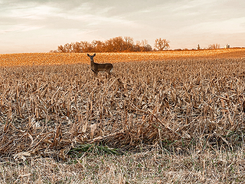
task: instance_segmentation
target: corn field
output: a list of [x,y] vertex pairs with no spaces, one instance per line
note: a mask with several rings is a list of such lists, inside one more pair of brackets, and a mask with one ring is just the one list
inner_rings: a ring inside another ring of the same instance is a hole
[[243,105],[245,98],[245,54],[244,50],[226,52],[222,50],[218,54],[212,53],[207,54],[188,51],[184,51],[180,54],[165,55],[160,53],[107,53],[97,54],[94,62],[112,62],[114,66],[112,75],[109,79],[105,73],[100,73],[96,79],[90,69],[89,58],[82,54],[27,54],[1,55],[0,84],[0,161],[23,160],[38,156],[55,158],[59,160],[67,160],[69,151],[79,145],[96,143],[106,145],[113,148],[119,148],[124,151],[136,151],[156,145],[163,149],[185,154],[192,150],[203,150],[208,149],[215,150],[222,148],[233,150],[244,146],[245,120]]
[[[95,60],[101,63],[111,62],[112,63],[124,62],[141,61],[163,61],[167,59],[189,58],[208,58],[206,57],[213,58],[239,58],[244,57],[244,49],[230,49],[208,50],[197,50],[193,51],[189,50],[183,51],[174,51],[152,52],[139,52],[105,53],[101,53],[97,54]],[[62,65],[71,64],[88,63],[89,61],[86,54],[87,53],[29,53],[23,53],[19,54],[0,54],[0,67],[17,66],[34,66],[55,65]]]

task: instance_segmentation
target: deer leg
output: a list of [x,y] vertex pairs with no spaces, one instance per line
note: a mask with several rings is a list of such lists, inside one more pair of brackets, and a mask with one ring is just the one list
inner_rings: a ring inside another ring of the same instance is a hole
[[110,79],[111,75],[110,71],[107,71],[108,75],[108,79],[109,77]]
[[98,76],[98,72],[97,72],[93,70],[92,70],[94,74],[94,77],[97,77]]

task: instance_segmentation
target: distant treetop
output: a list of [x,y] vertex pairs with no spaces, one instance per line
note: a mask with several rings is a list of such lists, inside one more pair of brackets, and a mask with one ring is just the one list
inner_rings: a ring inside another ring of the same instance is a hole
[[[62,45],[58,46],[58,50],[52,50],[49,52],[60,53],[76,53],[97,52],[143,52],[152,51],[152,47],[151,46],[148,42],[147,40],[137,41],[135,44],[132,37],[116,37],[110,39],[103,42],[104,41],[95,40],[90,43],[91,42],[84,41]],[[169,41],[160,38],[155,40],[155,46],[157,50],[161,50],[169,48]]]

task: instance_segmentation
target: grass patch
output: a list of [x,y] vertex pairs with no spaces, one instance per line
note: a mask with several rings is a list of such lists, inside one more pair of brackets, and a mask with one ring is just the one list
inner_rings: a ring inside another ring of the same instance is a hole
[[83,145],[79,145],[74,148],[73,148],[67,153],[72,157],[74,157],[79,158],[83,156],[83,154],[84,154],[89,152],[94,154],[97,155],[112,154],[119,155],[118,149],[114,148],[110,148],[107,146],[92,144],[85,144]]

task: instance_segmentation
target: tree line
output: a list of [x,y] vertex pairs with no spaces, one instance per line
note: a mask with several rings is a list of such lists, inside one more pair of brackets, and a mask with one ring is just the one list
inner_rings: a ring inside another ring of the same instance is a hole
[[[52,50],[49,52],[60,53],[75,53],[96,52],[143,52],[152,51],[153,49],[151,45],[150,44],[149,45],[147,40],[137,41],[135,44],[132,37],[117,37],[109,39],[103,42],[104,41],[95,40],[91,42],[84,41],[73,43],[68,43],[64,45],[60,45],[57,50]],[[154,50],[158,50],[160,51],[170,48],[169,43],[170,42],[165,39],[160,38],[155,40],[154,49]]]

